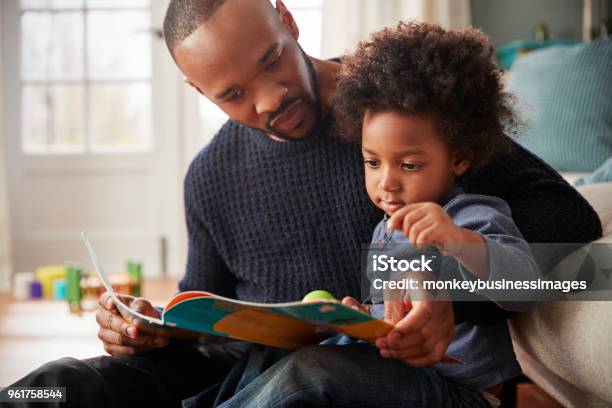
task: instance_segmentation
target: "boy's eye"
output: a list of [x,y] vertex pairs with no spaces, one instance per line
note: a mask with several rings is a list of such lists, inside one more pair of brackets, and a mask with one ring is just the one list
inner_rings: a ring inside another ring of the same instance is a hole
[[372,168],[374,169],[379,167],[379,162],[380,161],[371,159],[367,159],[363,161],[366,167]]
[[405,162],[400,165],[400,167],[404,170],[411,171],[415,171],[421,168],[422,166],[422,164],[410,162]]
[[230,101],[229,102],[238,100],[244,93],[245,92],[241,90],[236,92],[226,99],[226,101]]

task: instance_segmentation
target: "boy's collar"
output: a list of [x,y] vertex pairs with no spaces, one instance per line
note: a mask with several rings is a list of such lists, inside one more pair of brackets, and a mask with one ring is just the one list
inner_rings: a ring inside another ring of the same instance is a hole
[[446,206],[448,203],[458,195],[462,193],[462,188],[455,185],[455,187],[440,201],[439,205],[442,207]]

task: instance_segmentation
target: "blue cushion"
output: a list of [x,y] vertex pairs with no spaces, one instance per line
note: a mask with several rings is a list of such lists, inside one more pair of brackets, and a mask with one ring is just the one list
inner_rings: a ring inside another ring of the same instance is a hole
[[586,176],[582,177],[575,181],[575,186],[578,186],[586,184],[592,184],[606,182],[612,182],[612,157],[610,157],[605,163],[592,173]]
[[521,144],[542,158],[557,170],[575,172],[593,171],[612,156],[612,38],[585,44],[570,46],[557,46],[534,51],[520,58],[515,62],[511,71],[507,89],[519,98],[519,109],[523,118],[527,120],[529,128],[523,136],[518,139]]

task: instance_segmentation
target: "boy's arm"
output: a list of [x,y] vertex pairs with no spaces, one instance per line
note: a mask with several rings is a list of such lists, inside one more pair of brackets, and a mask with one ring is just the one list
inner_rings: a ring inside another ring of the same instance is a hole
[[[529,247],[511,217],[511,213],[507,203],[496,197],[460,194],[447,203],[444,208],[435,203],[417,203],[408,205],[393,213],[388,222],[388,228],[401,230],[413,246],[434,245],[447,257],[443,259],[443,266],[441,272],[447,278],[453,276],[452,270],[457,268],[455,260],[459,262],[461,274],[465,280],[479,279],[483,281],[534,281],[542,276]],[[525,310],[535,298],[532,290],[509,293],[483,290],[475,292],[490,298],[506,310]],[[455,258],[452,263],[447,264],[449,257]]]
[[[452,256],[459,262],[461,275],[467,280],[471,280],[475,277],[485,281],[535,281],[543,276],[533,256],[530,248],[522,236],[511,216],[511,212],[506,202],[495,197],[475,195],[462,195],[450,202],[445,208],[458,228],[458,236],[462,237],[456,241],[463,243],[457,246],[451,245]],[[514,311],[526,310],[537,297],[537,291],[529,289],[518,291],[475,291],[494,301],[504,309]]]

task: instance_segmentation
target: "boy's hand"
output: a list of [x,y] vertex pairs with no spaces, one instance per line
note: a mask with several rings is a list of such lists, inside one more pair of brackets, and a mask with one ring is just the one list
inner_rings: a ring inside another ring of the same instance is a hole
[[[451,301],[429,300],[421,300],[417,301],[395,301],[385,302],[385,320],[396,326],[387,335],[377,338],[376,345],[380,350],[381,357],[394,358],[416,367],[428,366],[451,359],[446,356],[446,351],[455,334],[453,309]],[[404,316],[407,309],[411,312]],[[394,320],[403,315],[399,321]]]
[[[440,205],[432,202],[410,204],[403,207],[393,213],[387,222],[387,228],[389,231],[394,230],[399,230],[403,232],[411,244],[418,248],[428,245],[434,245],[444,253],[445,245],[449,243],[457,244],[461,243],[463,239],[462,228],[455,225],[453,221]],[[451,253],[445,253],[445,255],[454,255]],[[455,245],[447,248],[458,247]]]
[[481,235],[468,229],[457,226],[443,208],[435,203],[428,202],[408,205],[398,210],[392,214],[387,223],[387,229],[390,231],[395,229],[403,232],[413,246],[418,249],[424,248],[428,245],[434,245],[444,256],[453,256],[471,272],[481,279],[485,280],[489,279],[489,263],[487,246]]
[[358,300],[352,297],[348,296],[342,299],[342,304],[363,312],[369,314],[370,312],[370,305],[361,304]]
[[[122,318],[118,311],[109,294],[106,292],[100,296],[99,301],[100,306],[96,313],[96,320],[100,327],[98,334],[99,339],[103,342],[104,350],[111,355],[134,355],[143,353],[153,349],[163,347],[167,345],[169,341],[166,337],[153,335],[142,332]],[[117,296],[127,305],[143,314],[154,317],[160,317],[158,313],[148,300],[141,298],[135,298],[131,296],[121,295]]]
[[409,278],[417,282],[417,289],[404,290],[396,289],[386,289],[384,295],[384,317],[385,321],[395,326],[386,336],[379,337],[376,342],[382,357],[389,358],[395,358],[413,366],[428,366],[439,362],[450,361],[446,354],[448,346],[454,337],[454,314],[452,304],[446,291],[438,291],[434,294],[424,289],[422,284],[433,277],[427,273],[419,272],[410,272],[399,276],[395,279],[404,279]]

